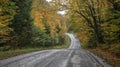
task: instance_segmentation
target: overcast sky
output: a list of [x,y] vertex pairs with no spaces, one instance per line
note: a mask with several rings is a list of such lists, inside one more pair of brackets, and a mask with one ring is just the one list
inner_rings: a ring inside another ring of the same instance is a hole
[[[61,11],[58,11],[57,13],[62,15],[66,14],[67,11],[65,10]],[[53,1],[51,0],[45,0],[48,2]]]
[[67,10],[62,10],[64,11],[58,11],[57,13],[62,15],[66,14]]
[[53,0],[45,0],[49,2]]

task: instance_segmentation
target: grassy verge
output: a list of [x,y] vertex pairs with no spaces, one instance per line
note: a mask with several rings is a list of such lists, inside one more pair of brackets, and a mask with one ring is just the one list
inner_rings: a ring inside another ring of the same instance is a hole
[[88,49],[91,51],[95,54],[104,59],[110,64],[114,66],[115,67],[120,67],[120,57],[118,57],[107,51],[103,50],[99,48],[96,48],[92,49]]
[[106,60],[106,62],[107,62],[113,66],[114,67],[120,67],[120,43],[108,44],[98,44],[97,46],[93,45],[89,45],[89,44],[82,43],[82,47],[85,49],[90,51],[102,58]]
[[33,48],[25,48],[13,50],[5,51],[0,51],[0,60],[9,58],[10,57],[11,57],[23,54],[31,52],[43,50],[50,49],[55,49],[68,48],[69,45],[59,45],[55,46],[47,47]]

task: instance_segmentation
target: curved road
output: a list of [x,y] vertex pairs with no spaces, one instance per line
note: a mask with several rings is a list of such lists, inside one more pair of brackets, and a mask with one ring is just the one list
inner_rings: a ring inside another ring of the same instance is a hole
[[67,49],[60,49],[46,50],[34,52],[18,56],[3,60],[0,60],[0,67],[111,67],[111,66],[107,64],[104,60],[96,56],[92,53],[88,51],[83,49],[80,47],[80,43],[78,39],[72,34],[67,33],[67,34],[71,39],[71,44],[69,48]]

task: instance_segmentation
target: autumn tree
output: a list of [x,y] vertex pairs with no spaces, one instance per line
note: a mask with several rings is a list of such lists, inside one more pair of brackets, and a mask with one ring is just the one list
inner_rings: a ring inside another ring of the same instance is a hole
[[10,1],[11,0],[0,0],[0,46],[8,46],[6,45],[11,39],[10,32],[14,30],[8,26],[11,24],[11,20],[13,20],[14,16],[16,13],[16,11],[15,11],[17,7],[16,7],[15,3]]
[[[57,8],[52,5],[53,3],[52,4],[47,2],[44,0],[37,0],[33,1],[32,9],[32,13],[34,20],[35,27],[36,25],[41,31],[39,32],[46,34],[44,35],[48,37],[45,38],[49,37],[47,38],[51,40],[48,40],[43,38],[47,44],[48,41],[49,43],[49,45],[63,44],[61,43],[64,43],[60,41],[64,40],[65,33],[66,31],[65,27],[66,27],[65,23],[61,20],[63,20],[63,16],[62,18],[61,16],[57,14]],[[46,43],[45,45],[47,45]]]
[[118,43],[120,40],[120,33],[119,35],[120,31],[120,21],[119,23],[120,19],[120,1],[118,0],[108,0],[107,2],[109,3],[107,3],[109,7],[108,9],[109,11],[108,10],[108,15],[106,15],[105,22],[102,24],[104,28],[103,31],[104,29],[104,38],[105,42],[110,44],[111,43]]
[[91,27],[91,30],[92,28],[95,36],[95,40],[97,40],[97,42],[101,43],[105,42],[103,40],[103,36],[101,32],[102,32],[101,28],[101,24],[103,20],[103,18],[105,15],[105,10],[106,4],[105,6],[105,1],[97,0],[85,0],[87,1],[81,0],[77,0],[73,1],[70,1],[71,5],[71,7],[70,7],[72,11],[77,13],[80,17],[82,19],[86,21],[88,26]]

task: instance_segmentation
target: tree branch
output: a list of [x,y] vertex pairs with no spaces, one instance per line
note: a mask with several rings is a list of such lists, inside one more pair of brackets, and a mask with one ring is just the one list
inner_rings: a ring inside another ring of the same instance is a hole
[[90,27],[94,28],[94,27],[90,19],[88,19],[85,15],[78,11],[74,11],[77,13],[85,19]]

